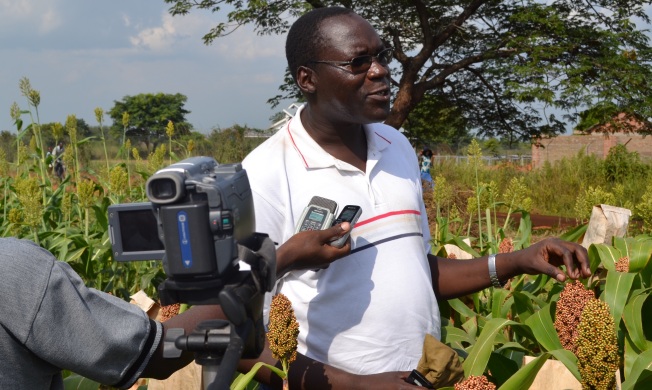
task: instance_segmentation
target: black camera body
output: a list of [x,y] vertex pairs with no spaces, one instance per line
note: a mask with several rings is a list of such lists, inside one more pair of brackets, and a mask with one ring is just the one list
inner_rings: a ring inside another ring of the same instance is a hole
[[238,241],[245,241],[253,235],[255,223],[252,195],[247,175],[240,164],[219,164],[211,157],[193,157],[168,166],[158,171],[149,178],[146,184],[146,193],[150,202],[110,205],[109,210],[109,226],[114,258],[119,261],[161,259],[168,278],[160,288],[162,304],[181,302],[193,304],[219,303],[217,293],[238,269]]
[[[264,234],[254,232],[255,222],[252,193],[246,172],[239,164],[219,164],[211,157],[192,157],[168,166],[154,173],[146,182],[146,192],[149,202],[110,205],[108,209],[109,219],[109,232],[114,260],[120,261],[147,260],[162,260],[167,279],[158,285],[160,304],[186,303],[194,305],[219,304],[229,321],[218,319],[203,322],[189,335],[184,335],[183,329],[169,329],[164,342],[164,357],[178,358],[183,350],[195,352],[196,362],[210,369],[203,374],[209,389],[228,389],[239,358],[257,358],[266,344],[263,318],[264,292],[271,291],[276,280],[275,244]],[[240,260],[250,265],[250,271],[241,271],[239,265]]]

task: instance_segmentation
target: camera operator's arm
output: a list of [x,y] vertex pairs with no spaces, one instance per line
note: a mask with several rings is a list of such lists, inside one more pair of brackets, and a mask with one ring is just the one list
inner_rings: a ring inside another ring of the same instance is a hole
[[[164,335],[170,328],[183,328],[186,334],[190,334],[197,326],[201,321],[216,319],[227,319],[220,306],[214,305],[197,305],[182,313],[168,320],[163,323]],[[195,357],[193,352],[183,351],[180,357],[172,359],[163,357],[163,341],[161,341],[156,351],[150,360],[141,377],[145,378],[166,379],[176,371],[188,365]]]
[[317,231],[305,231],[297,233],[279,247],[276,252],[276,267],[277,277],[279,278],[288,272],[295,270],[327,268],[332,262],[349,254],[351,247],[349,238],[344,245],[339,249],[328,244],[332,240],[340,237],[346,233],[351,229],[350,223],[345,222],[330,228]]

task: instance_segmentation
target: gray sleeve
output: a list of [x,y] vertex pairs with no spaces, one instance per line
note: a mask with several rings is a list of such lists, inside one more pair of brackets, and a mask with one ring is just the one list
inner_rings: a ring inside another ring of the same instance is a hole
[[[29,245],[17,240],[19,250],[12,260],[25,263],[22,268],[27,274],[13,276],[10,280],[16,286],[23,284],[29,286],[33,284],[32,275],[36,275],[38,283],[33,294],[29,294],[25,304],[30,305],[24,318],[20,319],[19,324],[26,325],[22,330],[9,327],[19,340],[37,356],[55,366],[72,371],[93,380],[118,387],[129,387],[140,375],[160,342],[162,331],[162,324],[150,320],[141,309],[118,298],[96,290],[87,288],[78,275],[65,263],[56,261],[50,253],[34,245]],[[13,305],[25,307],[20,303],[24,297],[16,296]],[[24,294],[25,288],[17,287]],[[1,250],[6,245],[0,245]]]

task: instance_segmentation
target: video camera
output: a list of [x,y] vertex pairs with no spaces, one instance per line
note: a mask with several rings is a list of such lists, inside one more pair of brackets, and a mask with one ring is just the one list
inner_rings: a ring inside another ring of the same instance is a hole
[[[109,219],[109,231],[114,259],[118,261],[149,260],[162,260],[167,279],[158,286],[161,304],[186,303],[194,305],[219,304],[234,328],[226,321],[213,321],[202,325],[190,336],[168,332],[175,335],[174,344],[178,352],[166,347],[166,356],[179,356],[182,349],[196,351],[198,363],[207,366],[228,361],[230,366],[222,368],[229,381],[240,357],[257,358],[264,347],[264,329],[262,315],[264,292],[271,290],[275,282],[275,251],[273,243],[266,235],[254,232],[255,222],[252,196],[247,175],[240,164],[219,164],[211,157],[193,157],[168,166],[154,173],[146,183],[146,193],[150,202],[111,205],[108,209]],[[240,271],[239,266],[240,259],[250,265],[251,271]]]

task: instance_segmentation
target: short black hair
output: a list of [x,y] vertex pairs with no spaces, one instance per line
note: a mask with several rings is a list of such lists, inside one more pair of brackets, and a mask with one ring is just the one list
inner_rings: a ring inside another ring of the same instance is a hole
[[287,35],[285,48],[289,71],[296,83],[296,75],[298,67],[307,65],[309,61],[318,59],[317,56],[323,47],[324,41],[320,28],[322,22],[332,17],[343,15],[355,14],[352,9],[341,7],[324,7],[322,8],[316,8],[299,17],[292,25]]

